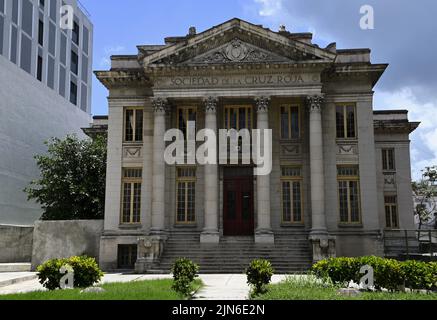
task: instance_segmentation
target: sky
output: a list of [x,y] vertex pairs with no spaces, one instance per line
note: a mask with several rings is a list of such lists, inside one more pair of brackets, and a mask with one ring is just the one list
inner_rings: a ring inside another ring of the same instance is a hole
[[[313,32],[314,42],[323,47],[332,42],[337,42],[337,48],[372,48],[372,63],[389,63],[390,67],[375,88],[375,109],[408,109],[410,121],[421,121],[421,127],[412,134],[412,166],[413,178],[417,180],[421,175],[421,170],[428,166],[437,165],[437,1],[431,0],[414,1],[408,0],[215,0],[161,0],[157,1],[145,0],[80,0],[89,12],[94,26],[94,70],[105,70],[109,68],[109,56],[116,54],[137,54],[136,46],[140,44],[163,44],[164,37],[186,35],[190,26],[196,26],[198,33],[235,17],[257,24],[261,24],[275,31],[284,24],[290,32]],[[92,113],[96,115],[107,114],[107,91],[94,77],[93,84],[93,98]],[[363,5],[371,5],[374,11],[374,30],[364,30],[359,27],[362,16],[360,10]]]

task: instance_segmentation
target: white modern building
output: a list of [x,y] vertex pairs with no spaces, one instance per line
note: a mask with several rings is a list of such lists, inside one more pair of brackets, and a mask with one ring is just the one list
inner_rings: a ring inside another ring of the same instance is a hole
[[[28,201],[23,189],[39,175],[33,158],[35,154],[45,153],[46,149],[43,142],[52,137],[61,137],[73,133],[82,134],[81,128],[90,124],[93,42],[93,27],[88,16],[75,0],[0,0],[0,179],[0,224],[31,224],[41,216],[41,208],[34,203]],[[60,22],[62,5],[70,5],[73,9],[73,29],[62,29]]]

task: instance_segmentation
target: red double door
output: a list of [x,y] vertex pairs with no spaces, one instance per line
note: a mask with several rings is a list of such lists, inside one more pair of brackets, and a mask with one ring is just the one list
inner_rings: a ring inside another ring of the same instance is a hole
[[224,236],[249,236],[254,234],[254,182],[253,175],[247,175],[245,176],[241,176],[225,177],[224,182],[224,201],[223,205],[224,213]]

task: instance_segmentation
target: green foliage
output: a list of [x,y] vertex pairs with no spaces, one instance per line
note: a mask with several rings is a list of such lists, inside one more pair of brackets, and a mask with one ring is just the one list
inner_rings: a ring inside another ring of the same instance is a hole
[[39,266],[37,269],[39,281],[46,289],[51,290],[60,289],[60,284],[61,278],[65,275],[60,273],[60,269],[65,266],[69,266],[73,268],[74,272],[74,288],[85,288],[93,286],[96,283],[100,281],[103,276],[103,272],[99,268],[95,259],[84,256],[82,257],[73,257],[66,259],[52,259]]
[[35,200],[41,205],[44,211],[41,220],[76,220],[103,219],[104,213],[106,169],[106,138],[98,137],[94,140],[81,140],[73,135],[62,140],[55,138],[46,143],[48,150],[48,154],[35,156],[40,172],[40,178],[32,182],[25,190],[28,195],[29,200]]
[[405,274],[409,276],[406,277],[406,287],[413,289],[427,289],[429,290],[435,288],[437,285],[437,263],[429,263],[418,261],[407,261],[402,264],[402,268]]
[[345,285],[351,281],[358,283],[363,275],[359,273],[362,266],[369,265],[374,269],[374,282],[376,289],[384,288],[393,291],[397,290],[404,285],[409,288],[414,289],[431,289],[437,285],[437,263],[429,263],[413,261],[400,262],[392,259],[386,259],[372,256],[370,257],[348,258],[334,258],[318,262],[311,269],[312,273],[318,277],[324,279],[330,279],[336,284]]
[[246,270],[247,279],[247,283],[252,286],[254,292],[253,292],[255,296],[266,292],[266,287],[271,281],[274,271],[270,262],[266,260],[259,259],[251,262],[250,266]]
[[[437,204],[436,200],[437,194],[437,166],[424,168],[426,169],[422,171],[422,180],[412,183],[413,192],[418,203],[416,206],[414,214],[419,218],[419,229],[422,229],[422,226],[428,224],[432,222],[433,218],[437,213]],[[435,222],[437,227],[437,219]]]
[[191,293],[193,288],[193,284],[194,280],[198,277],[199,267],[189,259],[182,258],[177,260],[174,264],[172,268],[172,272],[174,279],[172,289],[176,292],[185,297],[189,297]]

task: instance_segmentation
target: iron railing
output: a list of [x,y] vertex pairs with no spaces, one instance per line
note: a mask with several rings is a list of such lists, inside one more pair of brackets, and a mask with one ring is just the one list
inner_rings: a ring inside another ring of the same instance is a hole
[[408,259],[414,256],[418,256],[419,255],[425,258],[429,255],[430,260],[437,260],[437,230],[413,230],[386,230],[384,233],[384,246],[386,253],[391,249],[398,252],[401,255],[405,255]]

